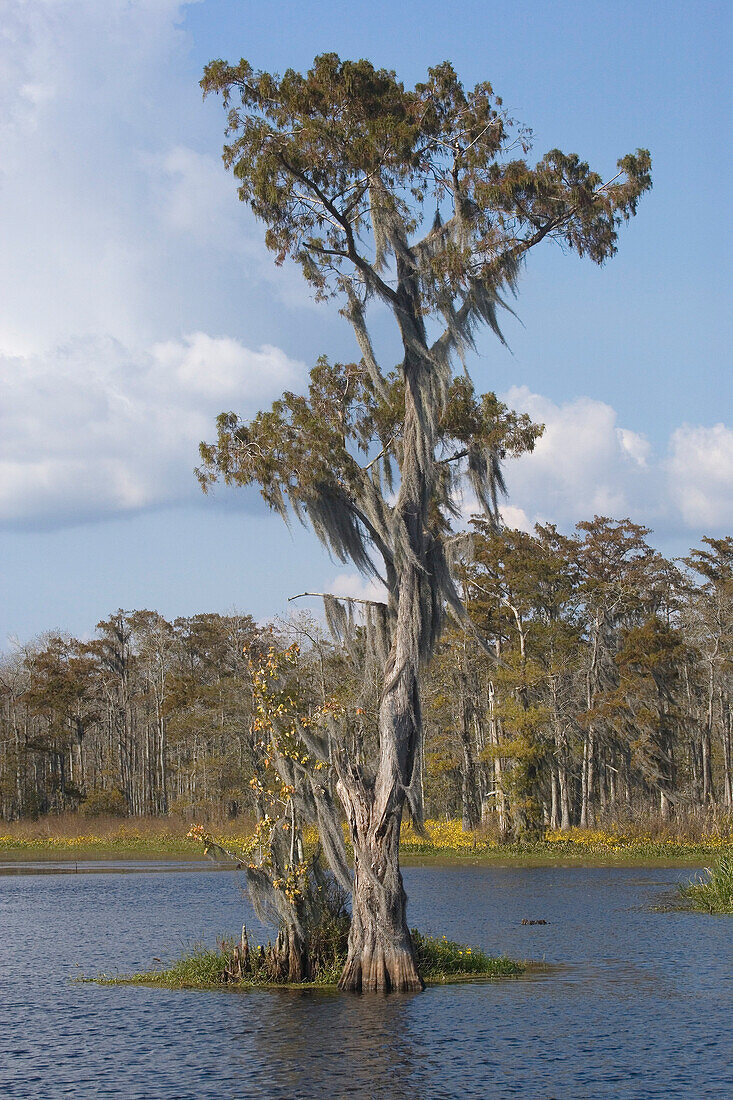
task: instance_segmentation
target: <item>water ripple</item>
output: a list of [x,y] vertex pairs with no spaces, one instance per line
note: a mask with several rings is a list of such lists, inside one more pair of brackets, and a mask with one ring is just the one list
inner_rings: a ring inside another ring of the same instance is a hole
[[[434,987],[421,995],[379,998],[343,996],[325,991],[255,991],[236,995],[73,984],[74,974],[147,968],[155,956],[169,960],[195,938],[210,942],[245,922],[258,933],[258,927],[232,872],[195,875],[177,870],[167,874],[22,875],[0,878],[0,1095],[9,1100],[116,1097],[132,1100],[234,1098],[333,1100],[348,1096],[392,1100],[452,1100],[456,1097],[589,1098],[725,1097],[733,1095],[731,1024],[730,922],[691,914],[649,912],[645,907],[680,877],[673,869],[409,868],[405,874],[412,922],[427,931],[463,940],[497,953],[547,960],[558,968],[527,981]],[[522,918],[549,920],[546,926],[522,926]]]

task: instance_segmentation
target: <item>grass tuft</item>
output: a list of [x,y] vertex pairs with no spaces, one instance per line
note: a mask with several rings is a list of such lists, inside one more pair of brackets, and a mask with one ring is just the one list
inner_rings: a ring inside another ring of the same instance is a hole
[[202,989],[215,988],[223,985],[222,976],[227,957],[223,944],[214,949],[207,948],[201,944],[196,944],[187,950],[183,956],[166,968],[129,975],[112,975],[102,974],[92,978],[83,977],[81,981],[107,985],[158,985],[166,988],[183,989],[197,988]]
[[733,914],[733,854],[725,854],[719,858],[713,868],[706,868],[703,874],[687,884],[681,884],[679,888],[681,896],[696,910],[708,912],[712,914]]
[[437,938],[422,935],[416,928],[411,932],[415,951],[418,971],[426,982],[438,983],[451,981],[457,977],[474,977],[495,978],[517,976],[525,972],[526,966],[505,956],[493,957],[488,955],[480,949],[460,944],[445,937]]

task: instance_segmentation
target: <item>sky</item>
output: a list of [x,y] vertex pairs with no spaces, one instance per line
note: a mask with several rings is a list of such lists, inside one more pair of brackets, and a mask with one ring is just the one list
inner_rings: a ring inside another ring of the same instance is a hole
[[[730,365],[730,5],[721,2],[668,0],[468,0],[452,10],[434,0],[298,3],[281,0],[3,0],[0,27],[0,650],[54,629],[86,637],[115,609],[154,608],[169,618],[205,611],[247,611],[259,619],[287,613],[287,596],[307,589],[357,595],[365,586],[351,568],[330,560],[309,533],[270,515],[254,491],[221,491],[203,497],[193,475],[199,441],[214,436],[214,417],[225,409],[251,416],[286,388],[298,390],[318,355],[350,360],[358,355],[349,329],[332,304],[314,304],[297,268],[276,266],[221,160],[225,115],[217,99],[202,100],[198,82],[209,59],[247,57],[257,69],[306,69],[316,54],[332,51],[394,69],[407,85],[423,79],[428,66],[449,58],[467,86],[488,78],[513,117],[533,128],[536,158],[554,146],[577,153],[608,178],[619,157],[642,145],[652,152],[654,187],[621,235],[618,255],[600,269],[549,242],[533,252],[520,281],[515,317],[504,320],[508,348],[484,333],[468,366],[477,384],[547,425],[534,454],[508,463],[504,521],[528,529],[537,521],[554,521],[565,531],[596,513],[631,518],[653,529],[652,541],[667,554],[683,554],[703,536],[733,533],[733,416]],[[391,354],[387,331],[376,318],[380,352]]]

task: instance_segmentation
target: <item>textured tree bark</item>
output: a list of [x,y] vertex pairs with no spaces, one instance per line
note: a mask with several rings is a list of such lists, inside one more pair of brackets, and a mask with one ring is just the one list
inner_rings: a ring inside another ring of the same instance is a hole
[[570,792],[567,767],[563,765],[560,770],[559,776],[560,782],[561,816],[561,821],[560,826],[563,831],[567,830],[571,827],[572,821],[572,812]]
[[404,348],[405,411],[401,441],[400,486],[393,519],[393,560],[391,564],[390,603],[394,616],[391,647],[385,669],[379,712],[379,756],[373,778],[361,768],[342,766],[339,778],[339,792],[349,820],[355,856],[355,874],[352,897],[352,920],[347,961],[340,983],[341,989],[359,991],[416,991],[424,988],[415,964],[414,951],[406,917],[406,897],[399,868],[399,842],[402,813],[409,791],[413,799],[419,778],[414,774],[422,735],[422,724],[418,677],[420,667],[429,661],[441,624],[443,591],[435,574],[434,493],[436,481],[435,441],[438,406],[434,363],[428,345],[415,272],[396,254],[398,282],[395,310]]
[[412,942],[406,919],[406,900],[398,860],[400,812],[391,813],[383,839],[377,840],[374,833],[355,842],[355,859],[351,925],[347,961],[338,986],[343,990],[358,992],[409,992],[422,990],[424,985],[417,971]]
[[347,960],[340,982],[340,989],[357,992],[418,991],[424,988],[416,967],[412,942],[406,918],[406,898],[399,866],[399,840],[406,785],[412,781],[421,722],[417,677],[413,664],[400,660],[399,631],[385,673],[386,686],[381,699],[379,720],[380,748],[376,775],[372,781],[358,768],[342,768],[338,784],[339,794],[347,814],[354,850],[354,879],[352,893],[352,915]]
[[593,821],[593,801],[595,785],[595,731],[591,725],[586,732],[584,744],[583,769],[582,776],[582,794],[580,823],[581,827],[589,827]]
[[[265,964],[271,980],[279,982],[299,983],[313,978],[313,968],[308,952],[308,947],[294,927],[279,930],[275,944],[268,944],[267,948],[259,947],[257,961],[258,965]],[[241,942],[234,946],[224,968],[224,980],[235,982],[250,976],[251,953],[245,926],[243,927]]]
[[290,928],[288,931],[287,954],[288,981],[292,983],[303,981],[311,977],[310,969],[304,944],[294,929]]
[[354,851],[354,878],[352,894],[352,915],[347,960],[340,982],[340,989],[358,992],[411,992],[425,988],[417,970],[406,914],[406,898],[399,866],[399,838],[407,788],[417,779],[414,773],[422,728],[417,670],[418,662],[410,625],[420,585],[416,569],[408,570],[400,591],[398,617],[390,657],[387,663],[379,716],[379,756],[376,774],[372,780],[359,768],[342,766],[337,787],[349,822]]
[[554,765],[551,768],[551,789],[550,824],[550,828],[554,830],[559,828],[560,815],[559,814],[559,787],[557,769]]

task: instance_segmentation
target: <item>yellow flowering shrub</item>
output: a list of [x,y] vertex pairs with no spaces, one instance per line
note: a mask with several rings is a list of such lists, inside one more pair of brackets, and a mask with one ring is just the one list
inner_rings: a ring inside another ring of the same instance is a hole
[[401,848],[406,851],[431,851],[435,850],[461,852],[473,851],[478,847],[496,847],[496,844],[471,832],[465,832],[459,820],[426,820],[425,825],[428,836],[423,837],[416,833],[411,822],[403,822],[401,832]]

